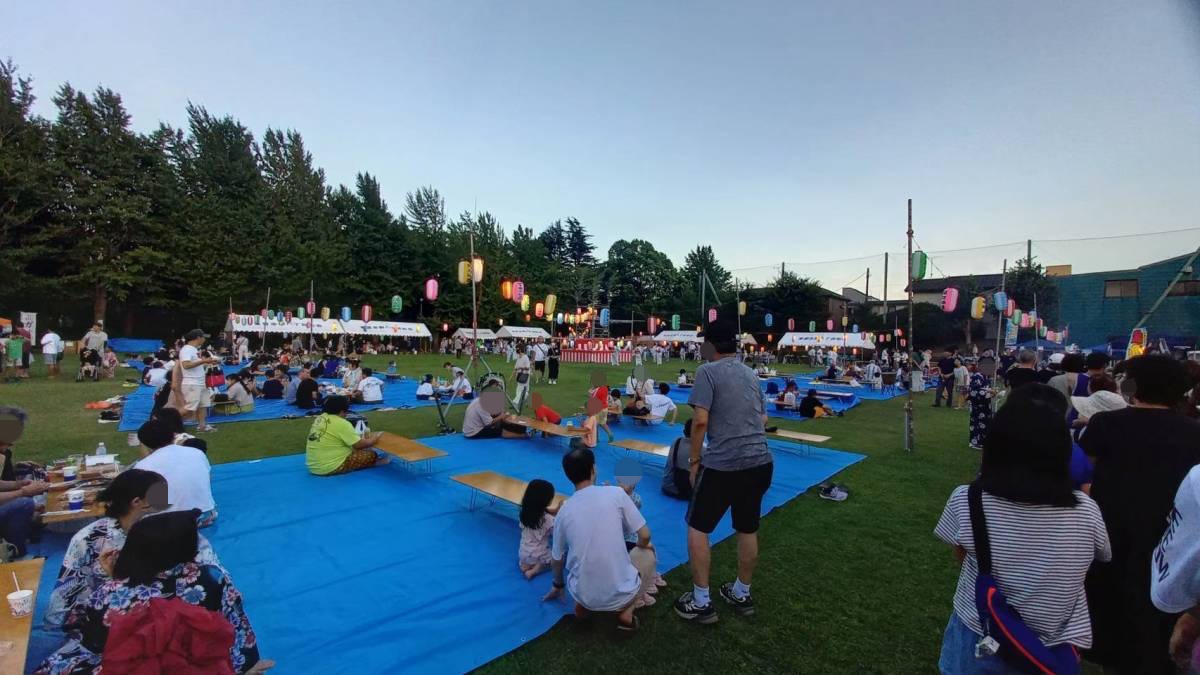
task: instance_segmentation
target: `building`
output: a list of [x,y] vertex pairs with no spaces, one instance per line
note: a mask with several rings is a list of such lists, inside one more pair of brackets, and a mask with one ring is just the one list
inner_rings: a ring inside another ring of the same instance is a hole
[[850,301],[843,295],[831,290],[821,287],[822,300],[825,312],[828,317],[834,320],[836,324],[840,322],[840,317],[847,315],[849,309]]
[[[1188,254],[1131,269],[1050,277],[1059,289],[1059,327],[1069,328],[1068,341],[1087,348],[1111,341],[1122,346],[1128,339],[1131,330],[1154,305],[1192,255]],[[1198,259],[1186,271],[1145,324],[1151,339],[1168,338],[1175,344],[1195,345],[1200,334],[1200,277]]]

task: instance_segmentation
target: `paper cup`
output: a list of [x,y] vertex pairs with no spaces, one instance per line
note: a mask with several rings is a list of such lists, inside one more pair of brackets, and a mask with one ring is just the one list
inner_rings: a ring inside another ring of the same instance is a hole
[[8,594],[7,598],[12,616],[17,617],[22,617],[32,614],[33,608],[33,590],[20,590]]
[[75,465],[67,465],[62,468],[63,481],[72,481],[77,478],[78,470]]
[[67,493],[68,510],[82,510],[85,498],[85,492],[82,490],[69,490]]

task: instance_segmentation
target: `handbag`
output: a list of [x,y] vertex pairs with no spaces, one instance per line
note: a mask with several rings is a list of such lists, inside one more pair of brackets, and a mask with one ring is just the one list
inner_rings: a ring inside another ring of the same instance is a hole
[[226,385],[226,380],[223,371],[220,367],[211,367],[206,371],[205,380],[205,386],[209,388],[216,388]]
[[527,371],[523,371],[516,374],[516,380],[518,384],[524,384],[528,382],[529,378],[529,374]]
[[982,487],[974,481],[968,488],[968,504],[978,570],[975,586],[975,599],[981,627],[984,631],[984,639],[977,648],[977,653],[983,645],[989,644],[1008,665],[1022,672],[1043,675],[1075,675],[1080,672],[1079,657],[1075,647],[1068,643],[1048,647],[1043,644],[1037,634],[1025,624],[1016,608],[1011,606],[997,584],[992,572],[992,562],[989,537],[982,505]]

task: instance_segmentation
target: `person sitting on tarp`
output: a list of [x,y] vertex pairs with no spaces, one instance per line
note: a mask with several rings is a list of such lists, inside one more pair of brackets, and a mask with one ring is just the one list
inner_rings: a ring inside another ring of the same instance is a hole
[[354,392],[364,376],[363,371],[357,358],[349,358],[342,378],[343,388]]
[[455,377],[450,387],[451,391],[455,397],[465,400],[470,400],[474,398],[474,394],[472,386],[465,373],[459,369],[455,369]]
[[323,402],[321,414],[314,419],[306,440],[306,464],[310,472],[316,475],[329,475],[340,474],[385,465],[391,460],[389,455],[378,453],[372,449],[383,433],[377,432],[360,437],[346,417],[349,411],[349,400],[343,396],[330,396]]
[[504,438],[526,438],[526,428],[510,421],[510,416],[505,413],[505,398],[503,393],[496,389],[493,381],[484,386],[481,396],[471,401],[466,411],[462,429],[464,436],[469,439]]
[[433,376],[432,374],[426,374],[416,391],[416,396],[417,400],[430,400],[434,397]]
[[553,424],[560,424],[562,420],[562,416],[556,411],[545,403],[541,394],[535,391],[532,396],[532,405],[534,409],[534,415],[535,419]]
[[839,375],[837,367],[835,363],[830,363],[825,373],[822,378],[826,380],[835,380],[839,379]]
[[807,395],[800,401],[798,413],[803,417],[810,418],[817,418],[831,416],[835,414],[833,410],[821,402],[817,395],[817,389],[810,389]]
[[320,365],[322,369],[320,376],[328,378],[337,378],[342,364],[341,359],[334,355],[326,354]]
[[285,366],[277,366],[271,373],[272,376],[265,380],[260,390],[263,400],[279,400],[283,399],[287,390],[290,379],[288,375],[288,368]]
[[777,397],[775,402],[789,408],[793,408],[796,404],[796,399],[798,388],[794,380],[789,379],[786,383],[784,391]]
[[295,405],[299,408],[304,409],[315,409],[321,402],[322,398],[319,388],[319,384],[316,378],[320,375],[319,369],[315,367],[310,371],[301,368],[299,376],[300,380],[296,389]]
[[383,381],[374,376],[373,370],[369,368],[362,368],[362,377],[359,381],[353,393],[353,397],[356,402],[369,403],[381,403],[383,400],[383,389],[384,385]]

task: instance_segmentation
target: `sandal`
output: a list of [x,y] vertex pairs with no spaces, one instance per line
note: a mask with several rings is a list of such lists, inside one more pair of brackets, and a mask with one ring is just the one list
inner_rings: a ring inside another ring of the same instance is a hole
[[638,617],[634,615],[631,622],[627,624],[622,622],[618,618],[617,629],[624,632],[635,632],[640,626],[640,621]]

